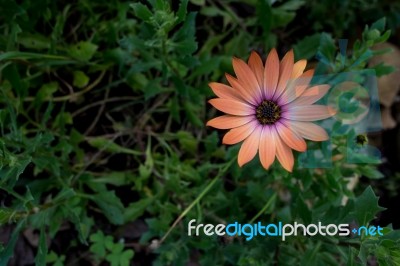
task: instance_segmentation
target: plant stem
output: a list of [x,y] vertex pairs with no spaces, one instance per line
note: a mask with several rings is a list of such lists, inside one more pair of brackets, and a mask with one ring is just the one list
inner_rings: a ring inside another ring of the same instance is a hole
[[274,193],[266,203],[262,209],[251,219],[249,223],[251,224],[269,208],[275,201],[277,195],[275,191]]
[[219,179],[229,168],[236,158],[234,158],[226,164],[225,165],[221,170],[211,181],[196,198],[179,216],[174,222],[172,225],[160,241],[158,245],[159,246],[163,243],[168,236],[176,226],[186,215],[207,193],[214,185]]

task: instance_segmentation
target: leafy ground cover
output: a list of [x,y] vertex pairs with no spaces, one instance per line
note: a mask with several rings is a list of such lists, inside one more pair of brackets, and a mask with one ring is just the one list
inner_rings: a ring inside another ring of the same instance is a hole
[[[325,126],[333,128],[330,142],[323,144],[309,143],[307,157],[296,154],[296,168],[290,175],[277,163],[266,172],[256,160],[240,169],[236,162],[239,147],[221,145],[222,133],[205,126],[205,122],[217,114],[206,101],[214,96],[207,84],[211,81],[225,82],[224,73],[233,73],[231,62],[233,55],[246,60],[252,50],[258,51],[264,57],[275,46],[281,56],[293,47],[297,59],[307,59],[317,70],[317,81],[326,82],[334,87],[350,77],[361,84],[370,77],[382,77],[395,70],[388,64],[367,65],[372,58],[391,51],[373,49],[379,43],[399,41],[400,5],[389,1],[234,1],[199,0],[97,1],[3,0],[0,5],[0,131],[0,225],[0,265],[137,265],[297,265],[361,265],[377,262],[383,265],[400,265],[399,220],[394,203],[398,198],[398,130],[385,131],[381,148],[383,159],[358,152],[368,146],[367,138],[338,119]],[[284,242],[274,238],[257,238],[248,242],[241,238],[188,236],[186,224],[192,219],[212,223],[261,221],[351,223],[360,225],[377,224],[385,227],[385,237],[340,238],[332,237],[296,237]],[[335,102],[341,106],[360,106],[352,94],[346,94]],[[377,195],[384,197],[379,204]],[[383,214],[381,205],[388,208]]]

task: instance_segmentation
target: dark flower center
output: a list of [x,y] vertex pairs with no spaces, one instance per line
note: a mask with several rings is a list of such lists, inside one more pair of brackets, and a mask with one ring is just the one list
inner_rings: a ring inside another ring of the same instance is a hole
[[272,101],[268,100],[264,100],[256,109],[256,117],[261,124],[264,125],[269,125],[273,124],[280,119],[281,115],[281,109],[279,105]]

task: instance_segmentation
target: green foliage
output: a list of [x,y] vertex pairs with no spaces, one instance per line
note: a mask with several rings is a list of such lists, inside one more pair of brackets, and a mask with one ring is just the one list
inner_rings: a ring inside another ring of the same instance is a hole
[[92,243],[89,250],[93,253],[95,257],[98,262],[105,260],[109,262],[113,266],[125,266],[130,265],[130,262],[134,255],[134,251],[130,249],[124,250],[124,246],[123,243],[114,243],[112,236],[105,236],[102,231],[98,231],[90,236],[90,240]]
[[[357,22],[351,14],[359,12],[353,1],[339,1],[342,19],[325,17],[333,4],[319,1],[241,1],[185,0],[175,1],[157,0],[124,2],[119,0],[99,1],[49,1],[24,0],[1,3],[0,60],[0,186],[1,193],[0,225],[10,224],[13,229],[7,243],[0,243],[0,265],[6,265],[13,256],[18,237],[25,228],[38,229],[39,237],[35,258],[36,265],[94,264],[105,263],[117,266],[140,264],[143,256],[156,265],[184,265],[195,257],[201,265],[313,265],[364,264],[373,257],[384,265],[398,265],[398,231],[387,228],[384,237],[340,239],[331,237],[321,238],[294,237],[285,242],[272,238],[257,237],[248,243],[241,238],[187,237],[186,225],[191,219],[213,223],[240,221],[324,222],[329,223],[353,222],[368,225],[382,209],[371,186],[363,192],[361,188],[350,189],[348,185],[354,177],[383,178],[383,174],[377,170],[378,158],[353,151],[363,149],[350,141],[360,133],[338,121],[334,122],[331,144],[308,143],[307,156],[296,154],[296,168],[291,176],[276,163],[266,172],[256,160],[240,169],[235,163],[239,146],[228,147],[221,145],[220,133],[205,128],[205,121],[216,115],[205,101],[213,95],[207,84],[211,81],[224,82],[224,72],[232,73],[231,58],[235,56],[246,59],[251,50],[258,50],[263,57],[272,47],[277,47],[280,54],[293,47],[297,59],[307,58],[313,64],[318,57],[317,73],[327,75],[314,79],[336,86],[352,72],[355,80],[362,80],[373,72],[380,76],[393,72],[393,67],[382,64],[369,68],[368,60],[374,56],[389,51],[372,51],[374,45],[387,41],[390,35],[383,18],[369,26]],[[342,53],[336,40],[356,26],[363,33],[353,39],[347,53]],[[298,166],[318,162],[326,150],[331,151],[333,160],[324,168],[303,168]],[[350,95],[336,99],[338,104],[351,107],[356,104]],[[147,225],[134,235],[125,226],[141,222]],[[383,16],[384,5],[374,1],[379,17],[367,15],[375,20]],[[55,241],[63,232],[70,236],[59,247]],[[392,16],[387,20],[394,31],[398,25]],[[126,240],[130,245],[118,240],[121,234],[129,235]],[[172,225],[179,216],[180,223]]]
[[64,264],[65,259],[65,255],[58,256],[54,251],[51,251],[51,252],[47,254],[46,259],[46,263],[50,265],[57,266],[63,266]]

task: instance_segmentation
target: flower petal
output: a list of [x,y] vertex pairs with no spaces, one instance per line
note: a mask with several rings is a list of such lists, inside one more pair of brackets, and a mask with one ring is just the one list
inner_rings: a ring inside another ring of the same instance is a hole
[[324,96],[326,95],[330,88],[330,85],[320,85],[312,87],[303,92],[303,94],[292,103],[295,105],[311,105],[318,101],[319,100]]
[[259,124],[257,121],[254,120],[246,124],[236,128],[234,128],[227,132],[223,138],[222,143],[225,144],[232,145],[244,140],[245,139],[250,135]]
[[263,86],[263,82],[264,68],[263,63],[258,53],[254,51],[253,51],[250,56],[248,62],[248,64],[251,69],[255,75],[256,78],[261,89]]
[[240,84],[238,80],[232,76],[228,74],[225,74],[226,78],[230,84],[241,96],[247,103],[255,105],[258,105],[259,102],[250,91]]
[[282,137],[277,136],[276,141],[276,152],[277,158],[283,167],[285,169],[290,172],[292,172],[293,167],[294,163],[294,159],[292,151],[289,147],[281,138]]
[[298,151],[303,152],[307,149],[306,143],[302,137],[297,134],[294,130],[286,125],[287,124],[291,125],[288,123],[283,123],[279,122],[276,124],[276,128],[281,139],[291,148]]
[[240,167],[247,163],[253,159],[257,153],[259,145],[260,136],[262,131],[262,126],[259,126],[255,128],[255,129],[244,141],[240,149],[238,156],[238,163]]
[[292,74],[293,70],[294,60],[294,55],[293,50],[291,50],[285,55],[280,64],[279,69],[280,74],[278,84],[275,92],[273,98],[277,100],[284,91]]
[[294,64],[292,73],[291,78],[291,79],[295,79],[302,75],[307,64],[307,60],[299,60]]
[[277,53],[275,49],[272,49],[269,54],[266,60],[264,72],[264,92],[266,99],[271,99],[275,92],[279,77],[279,58]]
[[321,127],[313,123],[309,122],[294,121],[290,121],[290,126],[304,138],[307,139],[314,141],[324,141],[329,139],[329,137],[326,131]]
[[242,60],[237,58],[233,58],[232,62],[234,70],[240,84],[246,89],[250,92],[254,99],[256,99],[257,103],[261,102],[262,98],[261,88],[260,88],[259,84],[255,75],[249,66]]
[[261,134],[259,146],[259,157],[262,165],[265,169],[269,169],[270,165],[271,166],[275,159],[276,151],[275,130],[272,130],[270,126],[264,126]]
[[255,113],[255,111],[254,107],[250,105],[240,101],[227,99],[217,98],[209,100],[209,103],[215,107],[217,109],[225,113],[233,115],[244,116],[251,115]]
[[224,84],[215,82],[211,82],[210,84],[209,82],[209,87],[212,89],[216,96],[220,97],[221,98],[237,100],[243,100],[243,99],[237,91],[231,87]]
[[[308,88],[311,81],[314,75],[315,71],[314,69],[309,69],[311,70],[308,70],[302,74],[297,78],[295,83],[296,87],[298,87],[297,91],[303,93],[306,88]],[[296,94],[297,98],[298,97],[302,94]]]
[[286,111],[282,113],[282,117],[288,119],[292,120],[305,121],[313,121],[325,119],[330,117],[334,115],[336,112],[334,109],[328,106],[318,105],[302,105],[300,106],[294,106],[290,108]]
[[289,103],[301,96],[308,86],[312,79],[313,78],[314,70],[308,70],[299,77],[297,79],[291,80],[289,82],[286,89],[285,90],[278,100],[279,104],[284,105]]
[[254,116],[240,116],[225,115],[214,118],[209,121],[208,121],[206,125],[209,126],[220,129],[229,129],[238,127],[250,122],[250,121],[254,120]]

